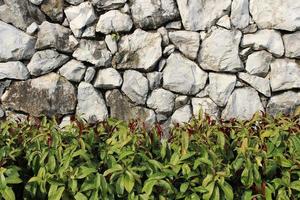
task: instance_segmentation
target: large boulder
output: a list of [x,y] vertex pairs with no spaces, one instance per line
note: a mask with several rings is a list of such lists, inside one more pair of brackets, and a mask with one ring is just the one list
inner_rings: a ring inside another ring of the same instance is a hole
[[53,21],[58,22],[62,22],[64,16],[63,13],[64,4],[64,0],[43,0],[43,3],[41,5],[41,10]]
[[295,112],[300,109],[300,92],[288,91],[287,91],[280,94],[272,96],[270,99],[266,109],[267,113],[273,115],[273,116],[280,113],[287,115],[291,115],[296,114]]
[[247,73],[239,73],[237,77],[247,83],[254,88],[259,92],[266,96],[266,97],[270,97],[271,95],[270,81],[269,78],[264,78],[257,76],[251,75]]
[[121,86],[123,82],[122,78],[120,74],[116,69],[112,68],[107,68],[105,69],[100,69],[97,74],[95,79],[94,86],[94,87],[104,89],[112,89],[117,88]]
[[192,112],[191,105],[188,104],[188,105],[183,106],[176,110],[171,117],[171,120],[172,124],[181,124],[188,123],[192,117]]
[[76,82],[80,82],[83,78],[86,70],[86,66],[81,62],[74,59],[68,62],[60,68],[58,72],[63,76],[70,81]]
[[289,34],[287,34],[283,35],[283,39],[285,48],[285,55],[286,57],[300,59],[300,31],[297,31],[297,32]]
[[232,24],[237,28],[239,29],[243,29],[247,27],[250,21],[249,6],[249,0],[233,0],[231,7],[231,16],[230,16]]
[[58,75],[59,74],[51,73],[50,74],[33,79],[25,81],[14,82],[8,87],[6,91],[1,98],[2,103],[4,108],[27,113],[34,116],[39,116],[44,115],[49,116],[70,114],[74,112],[76,104],[76,92],[74,86],[63,77]]
[[147,100],[147,105],[148,107],[153,109],[158,113],[167,115],[171,114],[174,108],[175,98],[175,94],[167,90],[160,88],[152,91]]
[[262,50],[263,51],[258,51],[253,53],[249,55],[247,60],[246,63],[246,68],[245,68],[247,72],[253,75],[264,77],[269,73],[270,65],[273,59],[272,55],[266,51]]
[[10,62],[0,63],[0,79],[12,79],[21,80],[25,80],[29,78],[30,74],[28,70],[25,65],[21,62],[17,61],[14,61]]

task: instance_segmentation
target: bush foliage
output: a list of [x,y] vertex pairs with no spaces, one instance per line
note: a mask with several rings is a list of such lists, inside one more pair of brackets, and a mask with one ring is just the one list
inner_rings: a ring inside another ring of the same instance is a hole
[[0,198],[8,200],[19,199],[79,200],[118,199],[140,200],[155,199],[217,200],[222,199],[265,200],[278,199],[283,200],[300,199],[300,127],[299,118],[275,117],[255,115],[251,121],[244,121],[216,122],[206,118],[193,119],[189,124],[176,127],[171,131],[171,136],[167,139],[162,136],[162,128],[158,125],[151,130],[146,130],[141,122],[133,121],[128,123],[112,120],[94,125],[88,125],[77,119],[73,120],[73,124],[61,130],[55,120],[38,119],[34,121],[14,123],[9,121],[1,122],[0,159]]

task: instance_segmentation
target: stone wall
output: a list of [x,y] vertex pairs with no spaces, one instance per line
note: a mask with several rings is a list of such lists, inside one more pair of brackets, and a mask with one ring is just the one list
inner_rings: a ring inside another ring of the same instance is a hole
[[68,120],[68,116],[78,114],[91,123],[111,117],[127,120],[139,118],[150,124],[157,122],[164,124],[187,122],[193,115],[197,115],[200,109],[215,118],[229,118],[250,119],[256,111],[264,111],[273,115],[280,112],[291,115],[300,110],[300,1],[292,0],[153,0],[0,0],[0,88],[2,116],[14,113],[29,114],[33,116],[45,115],[49,116],[56,115]]

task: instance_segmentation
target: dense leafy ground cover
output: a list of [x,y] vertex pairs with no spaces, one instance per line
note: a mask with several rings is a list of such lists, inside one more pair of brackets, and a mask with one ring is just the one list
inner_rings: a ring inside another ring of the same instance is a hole
[[7,199],[48,199],[52,200],[65,199],[83,200],[88,199],[200,199],[210,200],[224,199],[228,200],[235,199],[254,200],[265,199],[300,199],[300,128],[299,117],[292,118],[263,116],[256,115],[251,121],[214,122],[207,118],[194,119],[187,125],[175,127],[171,132],[171,138],[163,139],[160,125],[147,132],[142,124],[135,121],[128,123],[112,120],[91,126],[75,118],[72,125],[60,130],[55,120],[37,119],[33,122],[1,122],[0,159],[0,198]]

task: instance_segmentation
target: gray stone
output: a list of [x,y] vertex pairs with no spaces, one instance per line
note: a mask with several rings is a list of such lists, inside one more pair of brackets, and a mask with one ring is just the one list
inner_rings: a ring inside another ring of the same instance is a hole
[[162,39],[162,45],[165,46],[169,45],[169,41],[170,43],[169,39],[168,30],[164,27],[159,27],[161,28],[157,29],[157,33],[158,31],[161,35]]
[[162,55],[162,50],[161,45],[162,41],[161,37],[159,33],[154,33],[146,32],[140,29],[136,29],[133,34],[124,36],[121,39],[119,43],[119,52],[115,56],[113,60],[113,65],[118,69],[136,69],[144,71],[149,71],[153,70]]
[[73,113],[75,109],[76,103],[76,92],[74,86],[64,78],[55,73],[51,73],[34,79],[32,79],[25,81],[13,82],[10,86],[6,91],[1,98],[2,103],[4,108],[27,113],[33,116],[39,116],[43,115],[50,116],[58,115],[59,116]]
[[167,59],[167,63],[165,68],[163,71],[163,87],[167,89],[177,93],[193,95],[198,93],[202,89],[203,89],[206,83],[208,75],[195,63],[189,60],[178,53],[174,53]]
[[27,27],[26,32],[26,33],[30,35],[34,35],[36,33],[39,28],[37,23],[35,22],[32,23],[32,24]]
[[183,25],[186,30],[190,30],[194,31],[203,30],[210,28],[217,20],[218,19],[224,15],[230,10],[231,0],[221,0],[223,1],[215,0],[201,0],[203,1],[195,0],[177,0],[177,2],[180,13],[182,20]]
[[150,72],[152,73],[147,73],[147,78],[149,82],[149,86],[150,90],[153,90],[159,87],[160,87],[162,80],[162,73],[160,72]]
[[135,26],[140,28],[147,29],[155,29],[166,23],[170,21],[177,20],[175,19],[179,18],[179,14],[178,9],[177,9],[175,0],[130,0],[131,10],[132,15]]
[[148,80],[140,73],[134,70],[128,70],[124,72],[123,77],[123,81],[122,90],[131,100],[132,101],[137,104],[145,104],[147,96],[149,89]]
[[184,95],[178,95],[175,100],[175,109],[177,109],[185,105],[189,102],[189,97]]
[[30,36],[16,28],[12,26],[1,21],[0,22],[0,61],[21,60],[25,59],[29,59],[35,52],[34,46],[36,42],[35,38]]
[[30,74],[28,70],[25,65],[21,62],[17,61],[16,62],[12,61],[13,62],[0,63],[0,79],[12,79],[21,80],[25,80],[29,78]]
[[148,96],[147,105],[148,107],[154,109],[156,113],[165,114],[165,115],[169,115],[172,113],[175,103],[175,94],[167,90],[160,88],[158,89],[153,90],[149,97]]
[[236,79],[237,79],[235,75],[218,73],[209,73],[209,82],[208,89],[207,89],[209,97],[219,106],[221,107],[225,106],[229,98],[235,87],[236,83]]
[[130,8],[128,4],[127,3],[119,10],[123,13],[130,14],[131,10],[130,12]]
[[250,25],[243,29],[242,32],[245,34],[251,33],[255,33],[258,29],[257,25],[255,24],[250,24]]
[[162,72],[166,65],[166,59],[161,59],[158,64],[158,71],[161,72]]
[[108,68],[104,69],[100,69],[97,74],[96,77],[94,84],[94,87],[104,89],[112,89],[117,88],[121,86],[123,81],[121,76],[117,70],[113,68]]
[[85,74],[84,81],[88,83],[90,83],[93,79],[96,73],[96,71],[94,67],[88,67]]
[[249,87],[246,87],[242,88],[236,88],[230,97],[226,106],[222,113],[222,118],[226,120],[229,120],[233,118],[237,118],[241,120],[250,120],[256,112],[263,111],[264,111],[264,109],[257,92],[255,89]]
[[280,33],[274,30],[270,30],[266,29],[267,30],[260,30],[253,34],[245,34],[243,38],[241,44],[242,47],[247,47],[252,46],[254,50],[262,50],[264,49],[268,51],[277,57],[281,57],[284,53],[284,47],[282,39]]
[[28,0],[33,4],[34,4],[38,6],[41,4],[42,4],[43,0]]
[[200,92],[196,94],[196,97],[202,98],[203,97],[209,97],[209,85],[210,84],[206,85],[206,87],[200,91]]
[[181,124],[188,123],[192,117],[192,110],[190,105],[186,105],[176,110],[173,114],[171,118],[171,122],[174,124]]
[[7,87],[9,87],[12,81],[13,80],[0,80],[0,98],[2,96]]
[[299,113],[300,105],[300,94],[299,92],[291,91],[287,91],[282,93],[271,97],[267,106],[267,113],[272,115],[274,116],[277,114],[282,113],[286,115],[292,115],[296,114],[297,110]]
[[114,33],[119,32],[129,32],[131,29],[133,25],[133,23],[129,15],[119,12],[121,11],[116,10],[113,10],[109,11],[100,16],[99,20],[97,24],[96,31],[99,32],[106,34]]
[[96,34],[96,27],[95,25],[91,25],[89,26],[83,31],[82,36],[83,37],[95,38]]
[[270,28],[285,30],[289,31],[293,31],[300,28],[300,1],[290,0],[250,0],[250,11],[253,19],[260,29],[272,29]]
[[169,37],[172,43],[188,58],[194,60],[197,58],[198,51],[200,46],[200,37],[199,33],[190,31],[176,31],[172,32],[169,32]]
[[83,0],[65,0],[66,2],[72,5],[77,5],[85,1]]
[[299,61],[290,59],[275,59],[271,64],[270,80],[272,91],[278,91],[296,88],[300,88],[300,65]]
[[124,6],[127,0],[91,0],[92,4],[95,6],[98,11],[103,11],[116,9],[120,8]]
[[105,101],[101,93],[96,90],[90,83],[81,82],[78,87],[78,92],[77,97],[78,103],[76,109],[76,115],[80,116],[81,117],[89,123],[94,123],[106,120],[108,116],[108,111],[106,106]]
[[163,51],[163,55],[166,56],[168,56],[172,54],[172,52],[173,54],[176,48],[175,45],[171,44],[167,46],[166,46]]
[[106,35],[105,40],[107,46],[111,53],[114,54],[118,51],[118,48],[116,40],[113,39],[112,35]]
[[231,29],[231,24],[230,17],[228,15],[224,15],[223,17],[218,20],[216,24],[219,26],[220,26],[227,29]]
[[270,82],[269,78],[264,78],[257,76],[252,75],[245,73],[239,73],[237,77],[247,83],[254,88],[259,92],[266,96],[266,97],[270,97],[271,95]]
[[76,82],[80,82],[83,78],[86,70],[86,66],[82,63],[81,62],[74,59],[73,59],[67,63],[60,68],[59,70],[59,74],[60,74],[70,81]]
[[248,58],[246,64],[246,71],[251,74],[254,75],[264,77],[268,74],[270,67],[271,61],[272,63],[273,58],[271,54],[265,51],[257,51],[259,52],[255,52],[248,56]]
[[46,50],[42,51],[39,51],[35,53],[30,61],[27,66],[28,69],[31,75],[38,76],[48,73],[60,67],[64,64],[69,60],[69,57],[67,55],[61,54],[54,50]]
[[295,58],[300,59],[300,31],[297,32],[283,35],[283,39],[285,47],[285,56],[291,58]]
[[242,35],[240,31],[234,30],[227,30],[222,28],[218,28],[213,30],[210,36],[205,39],[202,43],[198,58],[198,61],[200,65],[204,70],[221,71],[235,72],[243,70],[243,64],[239,56],[239,46]]
[[202,114],[202,116],[201,117],[205,115],[206,114],[213,118],[214,119],[218,119],[220,114],[220,111],[218,107],[210,98],[205,97],[203,98],[192,98],[191,103],[192,101],[193,115],[197,118],[198,118],[201,112]]
[[64,116],[59,125],[60,128],[62,129],[67,127],[71,125],[72,125],[72,119],[71,121],[72,116],[70,115],[66,115],[68,116]]
[[79,47],[74,51],[73,56],[74,57],[81,61],[85,61],[90,63],[93,64],[98,67],[105,66],[109,66],[111,63],[112,55],[110,51],[108,50],[104,41],[95,41],[91,40],[81,39],[80,42]]
[[182,27],[181,21],[176,21],[168,23],[165,27],[168,29],[175,29],[179,30],[183,28]]
[[248,57],[252,52],[253,54],[253,49],[252,51],[251,47],[246,47],[248,48],[243,49],[239,52],[240,58],[244,61],[246,61]]
[[43,0],[43,3],[41,5],[41,10],[53,21],[58,22],[62,22],[63,20],[64,14],[63,16],[64,0]]
[[243,29],[247,27],[250,21],[249,6],[249,0],[233,0],[231,7],[231,21],[234,26],[239,29]]

